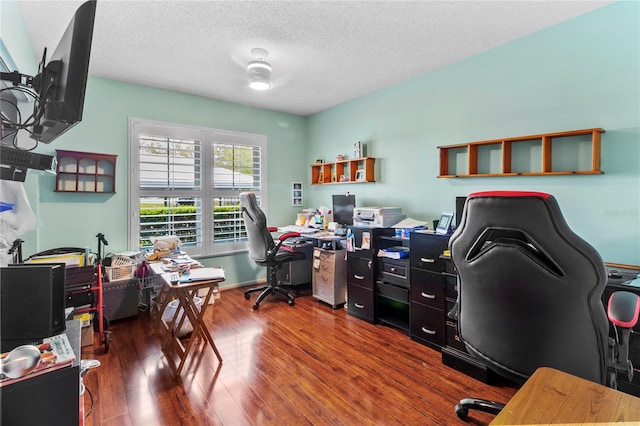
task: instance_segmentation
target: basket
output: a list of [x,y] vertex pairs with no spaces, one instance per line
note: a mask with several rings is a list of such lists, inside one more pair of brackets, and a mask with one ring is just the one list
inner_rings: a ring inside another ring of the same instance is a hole
[[105,266],[105,270],[108,281],[115,281],[128,279],[132,279],[134,275],[135,266],[136,266],[134,261],[128,257],[119,255],[112,257],[111,266]]

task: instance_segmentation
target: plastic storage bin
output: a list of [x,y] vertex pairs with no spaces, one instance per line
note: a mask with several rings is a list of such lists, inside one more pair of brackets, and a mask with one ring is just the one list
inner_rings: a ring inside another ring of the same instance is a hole
[[[162,316],[162,320],[168,322],[172,320],[176,310],[179,306],[179,300],[174,300],[168,304]],[[187,335],[193,331],[193,327],[188,318],[185,318],[184,322],[178,336],[183,337]],[[194,297],[194,303],[199,311],[200,310],[203,302],[202,298]],[[181,316],[184,314],[182,308],[180,308],[176,323],[173,326],[174,333],[175,332]]]

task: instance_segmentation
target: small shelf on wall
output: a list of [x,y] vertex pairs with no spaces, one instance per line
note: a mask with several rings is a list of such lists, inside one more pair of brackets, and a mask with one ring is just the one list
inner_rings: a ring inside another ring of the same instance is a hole
[[116,155],[83,152],[63,150],[56,150],[57,160],[58,162],[56,172],[56,185],[55,192],[103,193],[115,193],[115,177]]
[[437,178],[474,177],[517,176],[573,175],[604,174],[600,169],[601,141],[601,134],[605,132],[602,128],[585,129],[473,142],[438,147],[440,154],[440,173]]
[[311,185],[324,184],[364,183],[375,182],[375,177],[374,168],[375,158],[371,157],[364,157],[346,160],[341,160],[330,163],[318,163],[311,165]]

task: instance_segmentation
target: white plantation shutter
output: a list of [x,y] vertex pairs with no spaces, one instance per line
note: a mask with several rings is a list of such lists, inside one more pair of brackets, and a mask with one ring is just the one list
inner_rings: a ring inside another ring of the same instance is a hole
[[209,255],[233,252],[246,248],[246,236],[239,206],[239,193],[248,190],[254,191],[264,205],[261,183],[265,180],[265,161],[266,137],[258,135],[183,126],[132,119],[130,123],[130,206],[131,219],[129,230],[130,249],[150,249],[154,236],[177,235],[182,241],[182,249],[192,255]]

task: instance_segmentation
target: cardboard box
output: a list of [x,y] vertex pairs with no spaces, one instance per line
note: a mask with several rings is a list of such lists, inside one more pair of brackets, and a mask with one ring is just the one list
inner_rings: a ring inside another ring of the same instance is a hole
[[91,325],[91,313],[86,312],[88,313],[78,314],[74,315],[73,319],[76,320],[80,320],[81,322],[81,327],[87,327]]
[[94,341],[94,335],[93,324],[92,326],[91,322],[89,326],[82,327],[81,332],[81,346],[83,347],[93,345]]
[[[219,286],[215,286],[217,287],[214,287],[213,293],[210,299],[209,304],[209,305],[214,304],[216,299],[220,299],[220,291]],[[205,298],[208,291],[208,289],[204,288],[200,289],[199,289],[197,293],[198,297]]]

